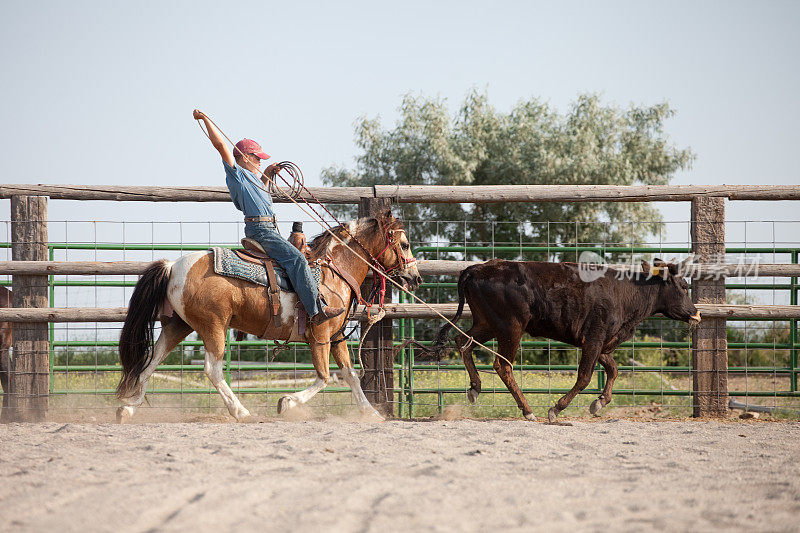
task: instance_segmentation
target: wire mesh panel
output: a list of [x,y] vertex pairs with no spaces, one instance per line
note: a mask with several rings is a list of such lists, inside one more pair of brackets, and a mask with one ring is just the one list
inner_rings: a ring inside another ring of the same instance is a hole
[[[242,235],[241,223],[54,221],[50,220],[50,259],[56,261],[150,261],[163,258],[174,260],[185,254],[207,250],[212,246],[237,247]],[[110,322],[50,323],[50,410],[62,409],[90,411],[97,408],[117,406],[118,402],[114,394],[120,375],[118,344],[122,324]],[[288,349],[276,352],[274,343],[249,336],[240,341],[234,339],[235,332],[228,330],[225,357],[225,379],[253,413],[274,412],[277,401],[284,394],[304,389],[314,381],[316,374],[311,363],[310,351],[305,344],[291,344]],[[159,366],[147,388],[147,405],[159,409],[161,417],[168,410],[198,410],[202,412],[227,412],[217,392],[206,377],[204,371],[205,348],[197,333],[191,333]],[[49,277],[50,307],[81,308],[89,307],[106,308],[127,306],[138,276],[87,276],[58,275]],[[309,403],[310,407],[330,412],[346,411],[352,403],[349,389],[340,385],[339,375],[334,375],[328,388]],[[2,248],[0,259],[10,260],[10,238],[6,238]],[[12,276],[5,276],[1,283],[10,286]],[[160,324],[156,322],[155,337],[160,334]],[[3,229],[9,235],[9,223],[5,221]],[[305,227],[314,229],[314,223],[307,223]],[[279,227],[287,235],[287,227]]]
[[[473,221],[408,222],[406,226],[418,259],[484,260],[491,259],[598,262],[638,264],[640,260],[683,258],[691,251],[690,222],[647,222],[649,238],[620,240],[624,232],[612,231],[610,223],[548,222],[535,227],[523,224]],[[692,378],[690,332],[688,324],[655,316],[643,322],[629,341],[622,343],[613,355],[620,372],[614,387],[614,399],[610,406],[620,411],[651,416],[685,416],[692,413]],[[797,386],[797,325],[795,320],[733,320],[728,321],[729,375],[730,397],[737,402],[775,407],[777,416],[800,416]],[[400,355],[404,369],[399,411],[406,416],[426,416],[453,410],[471,416],[519,416],[518,406],[491,367],[493,356],[477,348],[473,351],[483,382],[483,391],[474,406],[467,401],[469,379],[455,350],[444,361],[423,361],[412,347]],[[571,346],[525,335],[514,365],[515,377],[537,415],[544,415],[550,406],[575,383],[580,350]],[[797,263],[799,222],[741,222],[730,222],[726,262],[742,265],[741,273],[754,273],[759,263]],[[727,278],[727,303],[776,304],[797,304],[797,278],[741,277]],[[456,302],[456,277],[429,278],[417,293],[428,302]],[[602,391],[607,376],[599,364],[591,385],[571,403],[566,414],[586,414],[589,403]],[[404,334],[430,344],[442,322],[435,320],[404,320],[400,327]],[[460,224],[462,240],[455,241],[444,234]],[[583,236],[608,237],[600,240],[585,240]],[[617,229],[631,224],[616,222]],[[486,344],[496,350],[496,342]]]
[[[568,222],[416,221],[404,222],[417,259],[583,261],[636,264],[642,259],[684,257],[690,251],[689,222]],[[620,370],[611,405],[622,413],[651,416],[683,416],[692,413],[692,370],[689,326],[680,322],[656,316],[643,322],[632,337],[613,353]],[[241,223],[49,221],[50,259],[57,261],[148,261],[164,258],[173,260],[185,254],[215,246],[236,246],[243,235]],[[733,401],[776,408],[776,416],[799,416],[797,320],[728,320],[729,391]],[[398,352],[394,364],[395,415],[409,417],[457,414],[480,417],[519,416],[519,408],[494,372],[490,355],[479,349],[473,351],[484,387],[474,407],[468,400],[469,379],[455,351],[441,361],[424,360],[419,350],[409,347]],[[114,393],[120,370],[117,346],[121,323],[58,323],[50,325],[50,409],[82,410],[90,417],[93,410],[118,406]],[[315,376],[307,346],[293,343],[288,350],[274,352],[274,343],[250,337],[237,341],[229,330],[225,356],[225,379],[251,412],[273,414],[280,396],[309,387]],[[169,354],[148,385],[148,403],[162,412],[169,410],[225,413],[224,405],[202,370],[205,353],[202,341],[193,333]],[[514,366],[515,377],[538,417],[543,415],[575,382],[580,350],[554,341],[524,336]],[[727,263],[798,263],[800,222],[727,221]],[[65,276],[49,276],[50,307],[127,307],[137,276]],[[741,277],[727,279],[727,303],[797,304],[798,278]],[[355,406],[348,388],[334,371],[332,383],[307,404],[312,413],[349,413]],[[430,344],[442,323],[433,319],[400,319],[394,321],[395,346],[409,337]],[[428,276],[416,294],[429,303],[456,302],[456,276]],[[587,414],[587,406],[605,386],[606,374],[598,365],[590,386],[571,403],[566,415]],[[10,260],[10,223],[4,221],[1,259]],[[312,236],[322,228],[306,220],[306,232]],[[409,296],[395,292],[392,301],[409,302]],[[354,342],[350,343],[351,357],[358,368]],[[646,239],[634,226],[647,226]],[[5,276],[0,283],[10,286],[11,276]],[[289,222],[280,229],[288,235]]]

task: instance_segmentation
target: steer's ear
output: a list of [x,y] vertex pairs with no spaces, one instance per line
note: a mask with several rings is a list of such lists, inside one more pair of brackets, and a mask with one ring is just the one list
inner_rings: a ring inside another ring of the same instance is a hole
[[654,263],[653,261],[654,266],[653,273],[654,276],[658,275],[662,277],[663,279],[667,279],[670,273],[669,264],[659,258],[654,258]]
[[668,266],[669,273],[674,276],[678,276],[680,273],[681,268],[678,264],[670,263]]
[[650,277],[660,276],[664,279],[668,278],[669,273],[668,269],[665,263],[659,259],[655,259],[654,264],[658,266],[652,266],[646,261],[642,260],[641,264],[642,266],[642,271]]

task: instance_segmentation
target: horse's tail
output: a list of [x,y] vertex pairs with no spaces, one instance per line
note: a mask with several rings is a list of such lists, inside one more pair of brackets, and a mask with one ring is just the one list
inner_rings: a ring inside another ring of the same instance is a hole
[[451,321],[445,323],[440,329],[434,342],[430,347],[428,351],[440,360],[446,351],[448,341],[447,336],[454,323],[459,319],[463,311],[465,302],[465,286],[472,276],[472,267],[468,267],[460,273],[457,289],[458,289],[458,306],[456,314]]
[[152,349],[154,324],[159,317],[159,312],[166,298],[172,263],[164,259],[153,263],[145,270],[135,287],[131,297],[126,318],[120,335],[119,348],[120,359],[123,369],[122,375],[116,390],[117,398],[126,398],[138,383],[138,378],[151,362],[153,355]]

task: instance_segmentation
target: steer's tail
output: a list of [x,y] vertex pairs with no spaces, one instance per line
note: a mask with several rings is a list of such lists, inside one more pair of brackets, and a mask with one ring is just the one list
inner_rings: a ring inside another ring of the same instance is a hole
[[470,279],[472,275],[472,267],[468,267],[461,272],[458,283],[458,307],[455,315],[450,322],[446,322],[440,329],[434,342],[429,349],[429,353],[435,357],[440,359],[445,353],[447,349],[448,338],[448,334],[453,325],[460,317],[463,311],[465,302],[465,292],[464,288],[466,284]]
[[159,317],[159,312],[166,298],[171,268],[171,263],[165,260],[160,260],[147,267],[134,289],[129,305],[127,316],[122,329],[119,344],[119,351],[123,372],[116,391],[118,399],[128,397],[138,384],[138,378],[152,361],[153,353],[151,346],[153,342],[153,330],[155,322]]

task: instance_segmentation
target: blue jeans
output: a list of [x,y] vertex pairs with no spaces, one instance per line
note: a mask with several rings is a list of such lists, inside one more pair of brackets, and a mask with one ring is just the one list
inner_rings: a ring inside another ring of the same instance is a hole
[[316,315],[320,310],[318,300],[318,288],[313,278],[306,259],[302,253],[281,236],[277,231],[274,224],[269,222],[245,222],[245,236],[259,242],[269,256],[278,262],[285,270],[309,317]]

